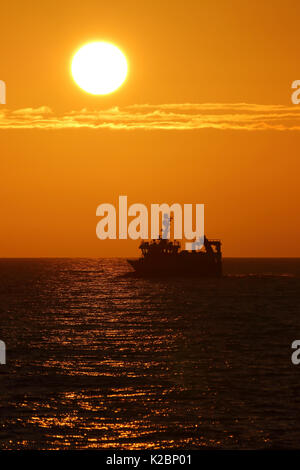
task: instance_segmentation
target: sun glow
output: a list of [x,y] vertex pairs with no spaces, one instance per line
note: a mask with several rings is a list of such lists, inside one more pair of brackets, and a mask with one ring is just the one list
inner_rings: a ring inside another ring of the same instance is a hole
[[77,85],[85,91],[95,95],[102,95],[110,93],[114,91],[121,86],[127,76],[128,68],[127,62],[125,56],[117,47],[112,44],[104,42],[94,42],[85,45],[77,51],[72,60],[71,69],[73,78]]

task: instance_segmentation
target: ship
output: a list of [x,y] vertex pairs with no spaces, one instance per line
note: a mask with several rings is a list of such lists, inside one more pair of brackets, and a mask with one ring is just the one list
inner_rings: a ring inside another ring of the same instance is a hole
[[140,259],[127,259],[128,263],[133,267],[136,275],[143,277],[211,277],[222,277],[222,262],[221,241],[204,237],[204,241],[202,249],[198,250],[182,250],[180,242],[176,240],[173,241],[160,237],[150,241],[142,241],[139,247],[142,253]]

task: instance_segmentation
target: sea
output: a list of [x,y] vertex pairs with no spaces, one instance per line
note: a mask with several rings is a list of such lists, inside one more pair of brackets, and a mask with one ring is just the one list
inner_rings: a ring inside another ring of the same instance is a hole
[[6,344],[6,364],[0,365],[0,448],[13,450],[92,449],[130,450],[161,449],[300,449],[300,366],[292,363],[292,342],[300,338],[300,259],[258,259],[224,258],[224,277],[220,279],[141,279],[127,274],[131,269],[125,259],[0,259],[0,338]]

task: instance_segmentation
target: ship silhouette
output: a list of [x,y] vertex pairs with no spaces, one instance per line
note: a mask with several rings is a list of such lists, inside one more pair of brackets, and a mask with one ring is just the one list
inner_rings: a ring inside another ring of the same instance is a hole
[[140,259],[129,259],[127,260],[134,270],[137,275],[145,277],[172,277],[176,276],[189,277],[222,277],[222,262],[221,241],[217,240],[207,239],[204,235],[204,242],[201,250],[181,250],[180,242],[176,241],[171,241],[160,236],[159,238],[149,241],[142,241],[139,247],[142,253]]

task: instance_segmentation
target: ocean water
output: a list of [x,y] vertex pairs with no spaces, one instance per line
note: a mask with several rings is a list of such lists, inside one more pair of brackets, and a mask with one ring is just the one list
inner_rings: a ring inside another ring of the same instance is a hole
[[0,365],[0,449],[7,449],[199,449],[203,448],[234,449],[300,448],[300,367],[291,363],[291,343],[300,337],[300,259],[224,259],[225,275],[222,279],[202,279],[144,280],[126,276],[130,269],[124,259],[1,259],[0,264],[0,339],[5,341],[7,348],[7,365]]

